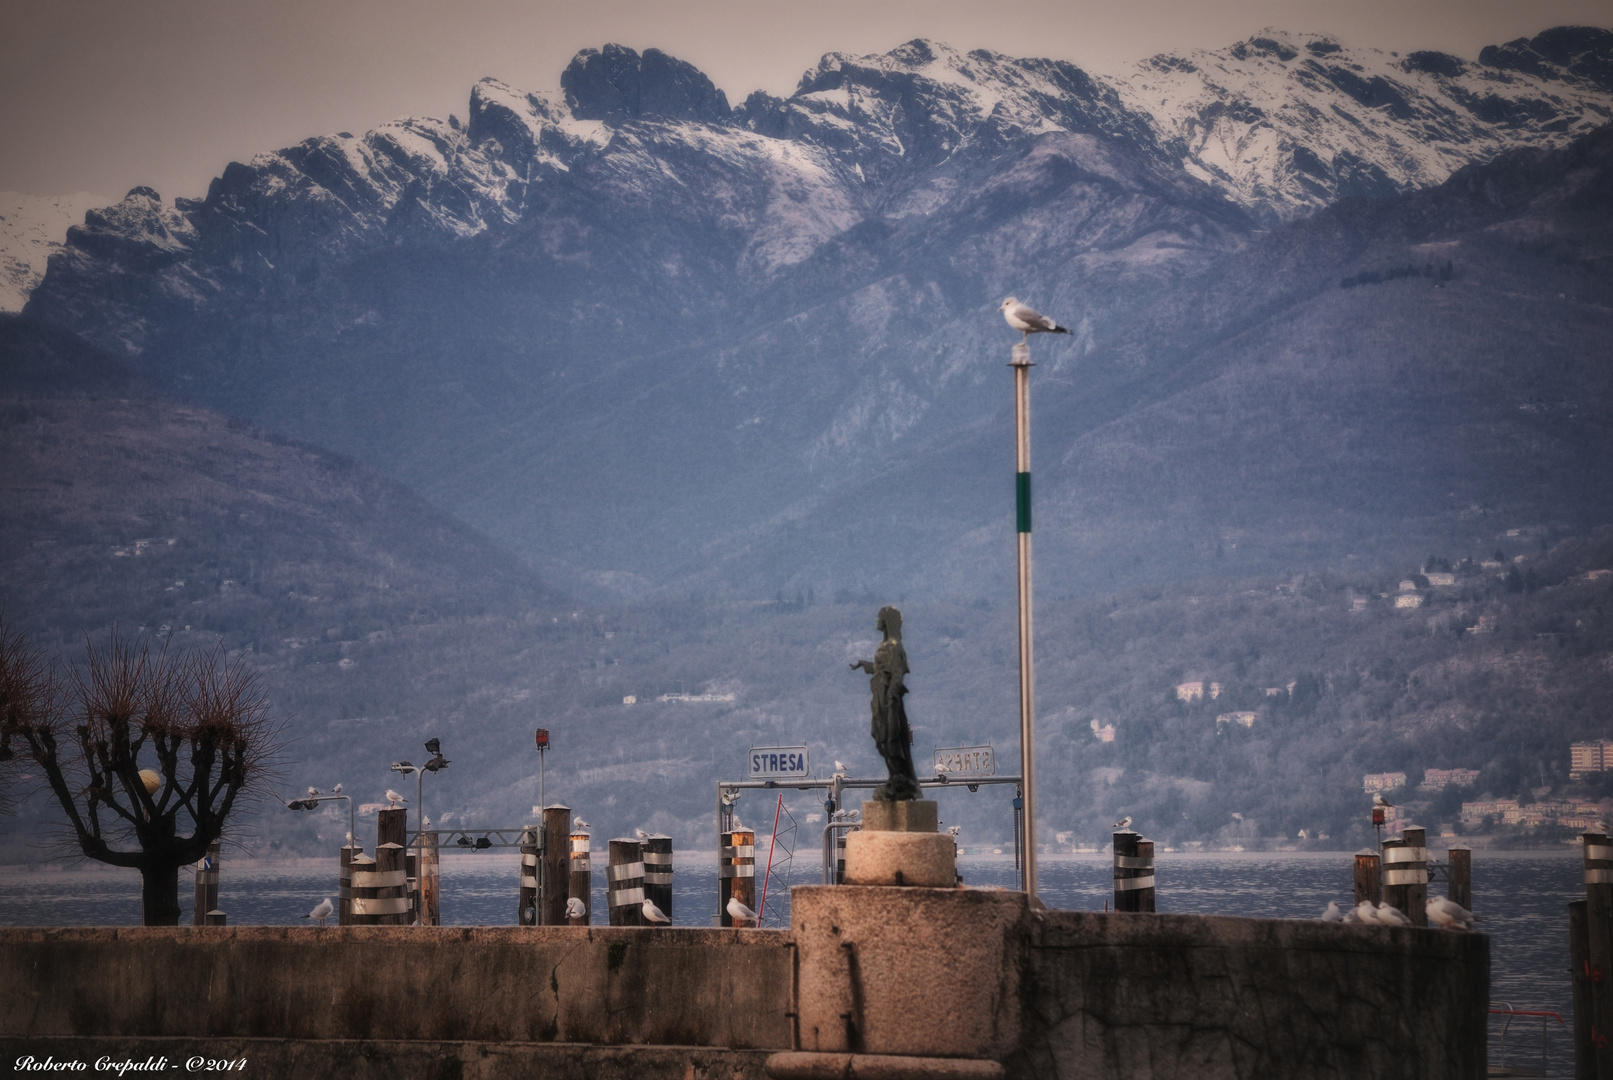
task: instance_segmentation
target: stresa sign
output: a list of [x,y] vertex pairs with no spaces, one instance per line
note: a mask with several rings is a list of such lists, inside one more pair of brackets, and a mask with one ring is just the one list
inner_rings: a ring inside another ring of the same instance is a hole
[[809,777],[810,771],[809,755],[806,746],[787,746],[783,747],[752,747],[749,756],[749,779],[792,779]]

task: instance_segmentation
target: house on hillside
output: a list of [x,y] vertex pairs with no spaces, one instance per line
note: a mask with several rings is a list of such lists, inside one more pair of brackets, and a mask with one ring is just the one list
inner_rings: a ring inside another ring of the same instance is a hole
[[1404,579],[1399,582],[1398,588],[1400,593],[1414,593],[1417,588],[1416,583],[1410,579]]
[[1430,586],[1442,586],[1447,587],[1456,585],[1456,578],[1454,573],[1436,572],[1426,574]]
[[1586,572],[1585,576],[1586,580],[1591,581],[1599,580],[1613,575],[1613,570],[1607,569],[1597,569]]
[[1115,736],[1115,729],[1112,723],[1100,725],[1100,721],[1095,718],[1090,721],[1091,730],[1098,741],[1105,743],[1113,743]]
[[1423,598],[1420,594],[1414,593],[1402,593],[1395,598],[1395,609],[1411,609],[1420,608],[1423,602]]
[[1356,597],[1351,599],[1351,608],[1352,612],[1360,612],[1366,610],[1367,604],[1367,599],[1363,597]]
[[1386,772],[1375,774],[1367,774],[1363,776],[1363,791],[1368,794],[1393,790],[1407,786],[1407,775],[1403,772]]
[[1477,624],[1466,628],[1466,633],[1479,634],[1486,634],[1495,632],[1497,626],[1496,617],[1492,614],[1480,615]]
[[1580,742],[1571,744],[1570,761],[1570,779],[1581,779],[1586,776],[1613,768],[1613,741],[1603,740]]
[[1224,725],[1237,724],[1247,728],[1252,728],[1257,714],[1252,711],[1236,711],[1218,715],[1216,721],[1218,732]]
[[1222,689],[1221,683],[1216,682],[1194,681],[1178,684],[1175,688],[1176,696],[1179,701],[1188,702],[1202,701],[1206,695],[1212,700],[1218,697]]
[[1466,787],[1478,782],[1479,770],[1458,768],[1456,769],[1429,769],[1425,771],[1422,787],[1429,791],[1441,790],[1448,786]]

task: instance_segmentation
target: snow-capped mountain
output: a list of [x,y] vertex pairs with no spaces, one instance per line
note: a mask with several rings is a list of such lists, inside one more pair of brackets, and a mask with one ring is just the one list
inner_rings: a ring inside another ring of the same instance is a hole
[[[1322,36],[1263,34],[1221,53],[1149,60],[1127,79],[1096,79],[1073,65],[914,41],[879,56],[826,55],[784,99],[756,93],[734,107],[698,69],[663,53],[610,46],[577,54],[554,91],[526,92],[489,78],[473,88],[466,118],[403,120],[364,134],[320,137],[228,167],[203,198],[170,202],[142,188],[73,229],[27,307],[29,315],[73,330],[204,403],[377,465],[520,552],[567,587],[650,589],[821,512],[850,481],[889,467],[893,453],[996,422],[993,357],[1007,349],[995,302],[1014,293],[1071,325],[1072,338],[1037,350],[1043,374],[1065,377],[1117,335],[1173,311],[1186,284],[1230,263],[1268,228],[1347,195],[1425,187],[1502,150],[1557,147],[1608,114],[1608,32],[1564,29],[1490,50],[1474,61],[1351,51]],[[1180,356],[1185,344],[1142,336],[1123,353],[1137,381],[1115,383],[1115,409],[1168,390],[1157,350]]]
[[1265,219],[1291,220],[1348,195],[1379,196],[1438,184],[1462,166],[1518,146],[1559,147],[1613,119],[1613,32],[1599,28],[1564,27],[1483,50],[1475,61],[1436,51],[1397,53],[1350,47],[1329,36],[1269,29],[1229,48],[1152,56],[1113,84],[1128,108],[1148,118],[1189,170]]
[[61,196],[37,196],[14,192],[0,192],[0,312],[19,312],[43,277],[49,256],[62,247],[69,227],[84,221],[85,211],[108,204],[106,197],[83,193]]

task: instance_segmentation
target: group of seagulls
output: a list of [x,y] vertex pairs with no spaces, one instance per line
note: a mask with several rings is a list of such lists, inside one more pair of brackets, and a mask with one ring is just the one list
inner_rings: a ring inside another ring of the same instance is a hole
[[[1395,926],[1412,926],[1412,921],[1405,913],[1386,903],[1373,904],[1370,900],[1364,900],[1351,908],[1344,908],[1336,901],[1330,901],[1320,921]],[[1425,903],[1425,912],[1430,925],[1453,931],[1470,931],[1478,917],[1459,904],[1445,897],[1432,897]]]

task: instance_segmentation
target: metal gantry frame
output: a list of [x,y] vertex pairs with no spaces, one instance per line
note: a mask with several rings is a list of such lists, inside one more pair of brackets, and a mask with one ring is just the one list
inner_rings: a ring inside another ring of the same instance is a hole
[[[871,790],[887,783],[886,778],[855,778],[836,774],[827,778],[727,781],[716,781],[716,844],[720,862],[723,834],[731,831],[734,800],[728,793],[744,790],[808,791],[827,790],[829,796],[824,800],[827,822],[823,831],[823,884],[836,884],[833,833],[862,827],[861,822],[843,817],[842,792],[849,790]],[[988,776],[940,777],[919,780],[920,789],[964,788],[973,793],[982,785],[1015,785],[1015,825],[1018,834],[1020,808],[1024,795],[1022,779],[1019,775]],[[720,892],[716,904],[719,920],[723,913]]]

